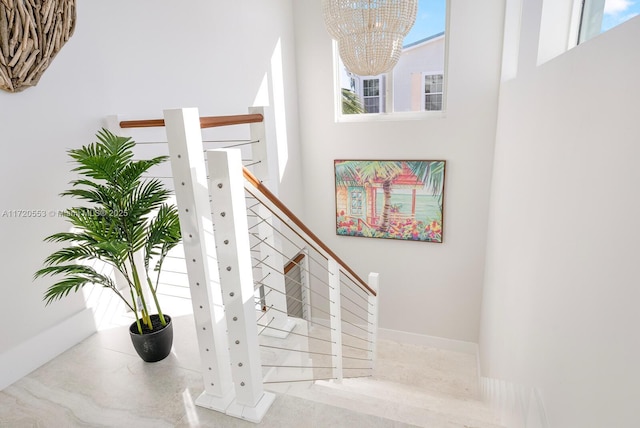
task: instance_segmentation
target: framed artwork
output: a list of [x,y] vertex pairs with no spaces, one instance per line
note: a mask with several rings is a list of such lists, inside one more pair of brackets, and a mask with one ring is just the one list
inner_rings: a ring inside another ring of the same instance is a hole
[[336,231],[338,235],[441,243],[443,239],[443,208],[445,169],[445,160],[334,160],[336,204]]

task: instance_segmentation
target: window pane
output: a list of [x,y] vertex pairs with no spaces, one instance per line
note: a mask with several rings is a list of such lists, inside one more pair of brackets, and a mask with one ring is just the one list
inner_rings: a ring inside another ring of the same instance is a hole
[[640,14],[640,2],[627,0],[585,0],[583,6],[580,27],[578,44],[586,41]]
[[379,96],[379,80],[377,79],[368,79],[363,81],[363,94],[365,97],[370,96]]
[[443,98],[442,94],[443,90],[443,74],[436,74],[434,75],[424,75],[425,85],[425,100],[424,109],[427,111],[437,111],[442,110],[442,102]]
[[365,109],[366,113],[379,113],[380,111],[380,103],[379,105],[380,99],[377,97],[372,97],[368,98],[365,98],[364,102],[365,104]]

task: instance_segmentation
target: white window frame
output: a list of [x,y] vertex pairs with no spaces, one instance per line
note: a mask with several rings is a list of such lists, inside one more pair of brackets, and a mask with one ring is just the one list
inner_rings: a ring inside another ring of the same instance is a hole
[[[601,22],[604,18],[604,11],[606,4],[606,0],[573,0],[568,49],[572,49],[578,45],[586,42],[603,33],[601,30],[602,22],[600,23],[600,27],[596,29],[583,26],[583,15],[586,13],[596,18],[599,15]],[[585,33],[586,32],[592,32],[587,38],[580,40]],[[606,31],[624,23],[624,21],[606,30]]]
[[[384,97],[385,101],[385,113],[342,114],[341,80],[341,76],[339,51],[337,41],[332,40],[333,56],[334,87],[333,91],[334,95],[334,121],[340,123],[390,121],[420,120],[446,117],[448,93],[448,62],[449,56],[450,8],[450,0],[446,0],[445,29],[444,34],[445,40],[445,44],[443,80],[443,108],[439,111],[426,111],[423,107],[422,111],[396,112],[393,111],[393,71],[385,73]],[[364,80],[367,77],[361,76]]]

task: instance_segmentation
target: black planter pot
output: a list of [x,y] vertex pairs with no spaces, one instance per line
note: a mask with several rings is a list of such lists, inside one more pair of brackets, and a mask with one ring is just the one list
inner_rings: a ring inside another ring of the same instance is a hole
[[134,348],[140,357],[146,362],[157,362],[167,357],[171,351],[173,339],[173,327],[171,317],[165,314],[164,317],[167,322],[166,326],[162,326],[158,315],[152,315],[150,316],[154,329],[150,330],[143,324],[143,335],[139,334],[137,323],[133,322],[129,329],[130,335]]

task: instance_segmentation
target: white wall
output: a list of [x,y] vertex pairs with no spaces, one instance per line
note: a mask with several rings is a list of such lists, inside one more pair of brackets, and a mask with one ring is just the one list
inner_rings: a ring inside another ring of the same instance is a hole
[[[283,168],[280,195],[296,209],[300,190],[295,71],[293,60],[293,13],[290,0],[261,1],[257,0],[226,1],[196,0],[187,3],[165,0],[113,1],[106,2],[79,2],[76,33],[55,59],[37,86],[16,94],[0,92],[0,137],[4,152],[0,159],[0,211],[23,209],[63,209],[70,202],[57,197],[71,178],[65,150],[92,142],[105,116],[120,113],[161,117],[163,108],[198,107],[203,115],[246,114],[248,105],[269,103],[276,112],[281,136],[288,144],[286,151],[289,161]],[[34,284],[31,277],[54,247],[41,243],[44,237],[65,227],[63,220],[51,217],[34,219],[0,217],[0,235],[3,241],[1,263],[3,275],[0,305],[0,356],[24,341],[79,312],[84,306],[80,294],[45,308],[41,294],[50,282],[41,279]]]
[[[497,107],[504,2],[499,0],[483,1],[462,0],[452,2],[448,79],[448,109],[446,117],[420,120],[368,123],[334,123],[332,45],[322,20],[321,2],[317,0],[298,0],[294,3],[302,153],[302,166],[305,194],[305,210],[303,218],[320,237],[364,277],[370,271],[379,271],[382,291],[380,321],[381,328],[466,341],[477,342],[479,321],[490,182]],[[333,159],[445,159],[447,163],[445,198],[444,243],[438,244],[335,236]]]
[[[502,85],[496,146],[480,348],[482,376],[487,379],[536,390],[545,406],[548,427],[640,427],[637,401],[640,378],[640,336],[637,331],[640,324],[640,273],[638,261],[640,242],[638,187],[640,180],[638,133],[640,56],[640,18],[636,18],[536,68],[536,52],[531,45],[520,47],[520,54],[529,57],[518,62],[532,67],[518,70],[518,77]],[[541,7],[531,7],[522,16],[523,29],[539,27]],[[524,417],[509,427],[530,426]],[[522,40],[540,39],[536,33],[522,36]]]

